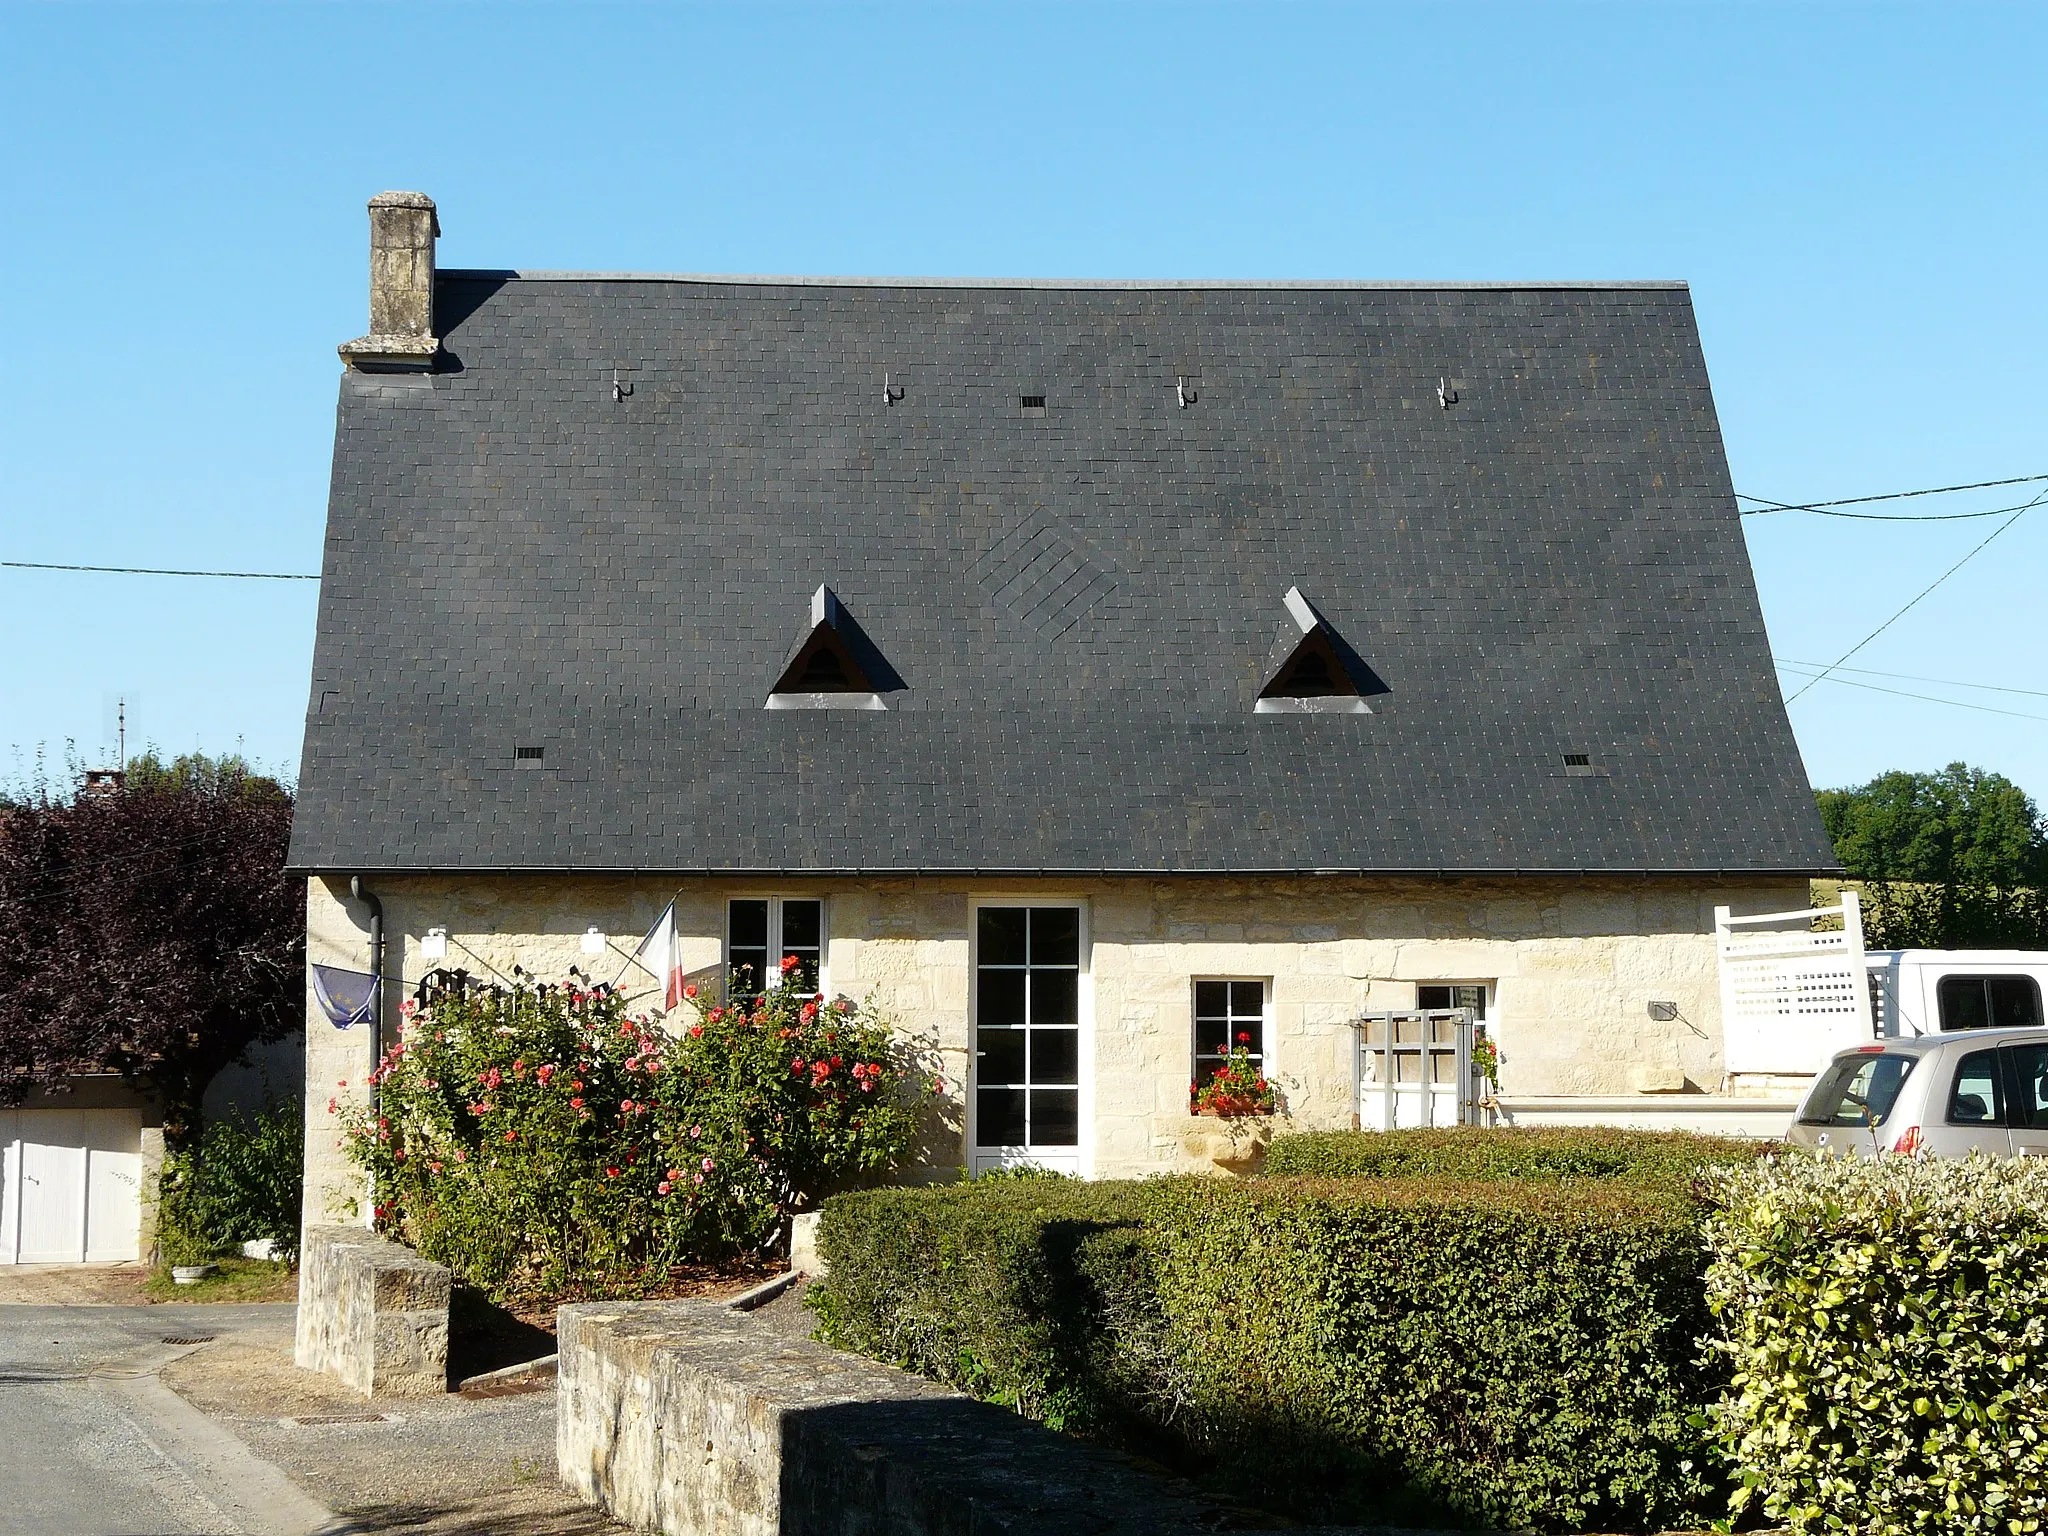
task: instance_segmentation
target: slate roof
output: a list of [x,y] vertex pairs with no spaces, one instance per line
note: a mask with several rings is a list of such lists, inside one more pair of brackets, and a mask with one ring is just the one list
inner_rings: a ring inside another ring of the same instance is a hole
[[[1688,292],[1681,284],[1519,286],[1090,284],[621,277],[443,271],[437,285],[442,362],[430,376],[343,375],[293,866],[305,871],[1822,871],[1833,862],[1774,679]],[[903,683],[884,711],[763,709],[824,583]],[[1282,597],[1295,584],[1383,685],[1368,714],[1254,714],[1254,701],[1292,624]]]

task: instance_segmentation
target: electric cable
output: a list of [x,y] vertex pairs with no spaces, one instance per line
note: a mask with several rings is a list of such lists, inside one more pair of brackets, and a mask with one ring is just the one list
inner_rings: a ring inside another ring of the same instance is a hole
[[2018,484],[2037,483],[2048,479],[2048,473],[1891,493],[1886,493],[1798,504],[1788,504],[1739,492],[1735,493],[1738,499],[1765,503],[1765,511],[1820,511],[1824,509],[1919,497]]
[[[2020,688],[2007,685],[1995,685],[1887,671],[1838,666],[1834,670],[1894,681],[1910,681],[2043,698],[2048,698],[2048,691]],[[1827,664],[1774,656],[1773,661],[1782,667],[1826,670]]]
[[2010,517],[1888,618],[1784,701],[1788,706],[1806,693],[1817,682],[1827,678],[1829,674],[1881,634],[1959,570],[1992,542],[2008,530],[2028,512],[2048,498],[2048,489],[2044,489],[2029,503],[2016,509]]
[[1938,514],[1892,514],[1847,512],[1816,507],[1772,504],[1768,506],[1743,510],[1740,515],[1745,517],[1763,515],[1776,511],[1808,511],[1820,516],[1852,520],[1919,523],[1982,519],[2017,510],[2015,505],[1964,513]]
[[1825,681],[1832,684],[1945,705],[1951,707],[2032,721],[2048,723],[2048,715],[2038,715],[1885,687],[1848,678],[1819,673],[1810,675],[1808,683]]
[[285,581],[320,581],[320,576],[298,573],[261,572],[158,568],[140,568],[31,562],[7,560],[0,562],[0,568],[94,573],[274,580]]

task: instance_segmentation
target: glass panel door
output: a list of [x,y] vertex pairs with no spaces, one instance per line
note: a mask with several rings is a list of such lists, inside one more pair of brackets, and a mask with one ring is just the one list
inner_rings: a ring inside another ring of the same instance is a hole
[[1077,907],[1014,907],[979,908],[976,927],[973,1169],[1031,1161],[1066,1171],[1079,1170],[1080,1116],[1080,912]]

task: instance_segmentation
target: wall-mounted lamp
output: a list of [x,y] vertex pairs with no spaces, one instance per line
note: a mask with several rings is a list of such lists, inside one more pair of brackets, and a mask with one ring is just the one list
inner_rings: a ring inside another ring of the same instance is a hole
[[599,926],[593,924],[588,927],[581,936],[580,947],[582,953],[586,955],[602,955],[607,950],[607,937]]
[[448,939],[446,927],[430,927],[420,942],[420,956],[423,960],[432,961],[445,960],[448,952]]

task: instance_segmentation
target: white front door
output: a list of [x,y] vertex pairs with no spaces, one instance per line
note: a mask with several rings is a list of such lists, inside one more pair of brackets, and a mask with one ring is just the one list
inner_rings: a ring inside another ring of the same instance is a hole
[[0,1263],[45,1263],[132,1260],[138,1257],[141,1187],[140,1112],[120,1109],[18,1109],[0,1112]]
[[1070,1174],[1083,1171],[1081,1140],[1085,1046],[1082,1013],[1082,910],[1074,905],[987,905],[975,909],[969,1171],[1027,1163]]

